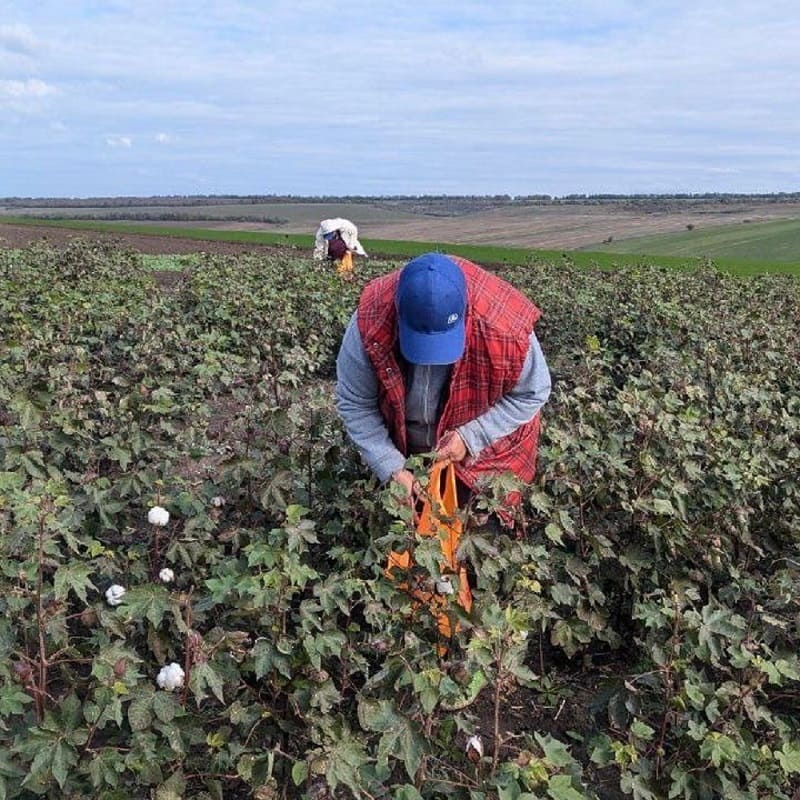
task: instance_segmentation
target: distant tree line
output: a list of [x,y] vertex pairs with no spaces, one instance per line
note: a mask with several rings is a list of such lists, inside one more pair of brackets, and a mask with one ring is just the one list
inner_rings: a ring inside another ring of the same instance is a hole
[[[227,214],[220,216],[211,217],[207,214],[183,212],[136,212],[108,211],[106,212],[80,213],[80,219],[100,221],[177,221],[181,222],[200,221],[207,222],[213,220],[223,222],[254,222],[277,225],[283,225],[289,222],[287,218],[271,216],[245,215]],[[36,213],[35,219],[52,220],[64,219],[66,215],[63,211],[54,213]],[[55,205],[46,208],[69,208]]]
[[125,208],[152,206],[191,207],[277,203],[343,203],[432,204],[519,205],[542,204],[577,204],[667,201],[707,201],[724,203],[747,202],[777,202],[800,201],[800,192],[758,193],[754,194],[705,192],[701,193],[570,194],[562,196],[544,194],[516,195],[505,194],[487,195],[334,195],[305,196],[278,194],[249,195],[177,195],[138,197],[50,198],[16,197],[0,198],[0,204],[10,210],[17,208]]

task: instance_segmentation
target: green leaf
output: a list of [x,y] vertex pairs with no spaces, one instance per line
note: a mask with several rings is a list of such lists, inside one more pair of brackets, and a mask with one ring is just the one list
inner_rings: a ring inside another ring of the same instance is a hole
[[205,690],[207,687],[221,703],[224,703],[224,697],[223,693],[224,681],[218,672],[207,662],[203,662],[194,665],[192,669],[189,685],[193,692],[198,705],[208,694]]
[[313,666],[317,669],[321,669],[321,661],[322,657],[340,654],[347,643],[347,638],[341,631],[327,630],[312,636],[306,636],[303,640],[303,644],[306,651]]
[[402,718],[394,711],[393,703],[389,700],[362,699],[358,705],[357,712],[360,725],[366,731],[385,732],[399,724]]
[[674,507],[670,501],[670,500],[662,498],[653,498],[652,503],[653,510],[656,514],[664,516],[675,516],[676,514]]
[[158,719],[164,722],[171,722],[177,714],[180,709],[178,702],[174,695],[168,692],[155,692],[152,697],[151,703],[152,709]]
[[560,546],[563,546],[563,538],[561,529],[554,523],[550,523],[545,526],[545,534],[549,540]]
[[620,780],[620,787],[624,793],[632,795],[635,800],[661,800],[661,798],[652,791],[649,786],[646,779],[640,775],[624,772]]
[[787,775],[800,773],[800,745],[795,742],[785,742],[780,751],[774,751],[774,755]]
[[144,731],[148,729],[152,722],[152,715],[150,711],[150,705],[149,698],[136,698],[130,704],[128,708],[128,718],[132,731]]
[[0,718],[6,718],[12,715],[25,713],[25,707],[32,702],[31,696],[17,687],[9,685],[0,686]]
[[550,635],[551,643],[562,648],[567,655],[571,657],[577,652],[578,648],[573,631],[569,623],[564,620],[558,620],[553,627]]
[[597,764],[602,767],[609,765],[614,762],[614,752],[611,746],[612,741],[608,735],[604,734],[599,734],[592,742],[593,747],[590,758],[592,762]]
[[554,800],[585,800],[585,795],[572,787],[572,778],[567,775],[553,775],[548,782],[548,796]]
[[370,763],[370,758],[367,753],[363,743],[357,740],[348,732],[341,733],[336,742],[329,747],[328,754],[328,766],[326,772],[326,778],[330,787],[334,791],[339,784],[344,784],[357,796],[361,796],[361,784],[360,769]]
[[732,739],[726,735],[716,732],[712,732],[707,735],[700,748],[700,753],[701,757],[710,759],[714,766],[718,767],[725,763],[734,762],[739,758],[739,749]]
[[299,786],[307,780],[309,772],[308,762],[304,761],[296,761],[292,767],[291,774],[292,780],[295,786]]
[[405,784],[402,786],[395,788],[392,796],[393,800],[423,800],[423,798],[419,791],[411,784]]
[[639,719],[636,719],[630,727],[631,734],[635,737],[646,741],[650,741],[655,733],[655,729],[651,727]]
[[87,562],[74,561],[67,564],[59,566],[54,575],[53,583],[56,599],[65,600],[71,588],[83,603],[87,603],[87,588],[97,593],[97,589],[88,577],[93,571],[92,565]]
[[63,740],[59,740],[55,745],[53,752],[51,768],[52,773],[60,788],[63,789],[69,774],[69,768],[77,763],[77,752]]
[[272,642],[264,638],[257,640],[252,650],[252,654],[254,661],[254,668],[257,679],[261,679],[273,669],[288,679],[292,678],[291,664],[290,660],[286,655],[279,652]]
[[554,766],[560,768],[576,764],[575,760],[564,743],[556,739],[549,734],[543,735],[537,732],[533,735],[543,751],[546,759]]
[[775,662],[775,666],[782,676],[783,675],[794,681],[800,681],[800,668],[798,668],[798,660],[796,656],[791,659],[777,659]]
[[424,740],[410,720],[402,718],[398,724],[384,733],[378,745],[378,765],[387,764],[389,754],[404,762],[408,776],[411,780],[415,779],[425,752]]
[[135,587],[127,591],[123,598],[123,602],[128,618],[134,620],[148,619],[154,627],[158,627],[164,616],[171,607],[172,603],[169,592],[165,587],[153,584],[149,584]]

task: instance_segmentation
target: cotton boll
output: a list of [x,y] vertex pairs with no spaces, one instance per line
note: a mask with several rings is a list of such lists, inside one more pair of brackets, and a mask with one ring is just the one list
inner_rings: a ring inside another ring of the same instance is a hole
[[225,505],[226,501],[225,497],[219,495],[212,497],[211,502],[212,506],[219,508]]
[[482,740],[479,735],[472,735],[469,739],[465,748],[467,756],[472,762],[478,762],[483,756],[484,752]]
[[161,527],[166,526],[169,521],[169,512],[161,506],[153,506],[148,513],[148,522],[153,525]]
[[173,662],[168,665],[162,667],[158,674],[156,681],[159,687],[168,691],[172,691],[183,686],[185,675],[184,671],[179,664]]
[[159,573],[159,580],[164,583],[170,583],[174,581],[175,576],[173,570],[169,568],[162,568]]
[[436,593],[444,595],[453,595],[455,590],[453,584],[449,575],[442,575],[435,585]]
[[126,590],[124,586],[114,584],[106,590],[105,595],[107,602],[110,606],[117,606],[121,604],[123,598],[126,593]]

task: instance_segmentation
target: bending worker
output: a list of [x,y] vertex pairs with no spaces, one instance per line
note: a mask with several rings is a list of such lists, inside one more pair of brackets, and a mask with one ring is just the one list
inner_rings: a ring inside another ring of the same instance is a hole
[[413,498],[417,494],[413,473],[404,467],[408,455],[435,451],[436,459],[455,462],[461,505],[484,476],[510,471],[527,483],[534,478],[540,423],[540,409],[550,396],[551,377],[533,328],[542,312],[512,285],[464,258],[429,252],[412,260],[403,268],[367,283],[344,335],[337,359],[337,407],[346,431],[380,481],[397,480]]
[[333,262],[337,268],[339,276],[348,280],[352,279],[354,267],[353,254],[368,256],[359,241],[357,227],[347,219],[340,218],[324,219],[320,224],[315,237],[314,258],[318,260],[326,259]]

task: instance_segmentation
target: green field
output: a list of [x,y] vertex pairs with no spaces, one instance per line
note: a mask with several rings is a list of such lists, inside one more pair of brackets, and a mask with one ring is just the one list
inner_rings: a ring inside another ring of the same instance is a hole
[[[742,228],[729,226],[708,231],[698,231],[655,237],[644,237],[613,243],[614,252],[547,250],[440,242],[361,239],[365,247],[372,255],[408,257],[435,250],[455,253],[483,264],[524,264],[536,261],[568,260],[578,266],[611,269],[617,266],[645,263],[682,269],[692,269],[708,259],[723,271],[737,275],[776,273],[800,275],[800,241],[800,221],[751,224]],[[207,229],[144,223],[123,223],[86,220],[44,220],[9,216],[1,219],[11,224],[43,225],[78,230],[127,234],[167,236],[206,241],[221,241],[247,244],[287,246],[311,250],[314,236],[303,234]],[[711,249],[712,233],[720,241],[716,250]],[[747,239],[736,240],[734,234],[748,234]],[[694,248],[684,247],[683,242],[693,243]]]
[[800,261],[800,218],[776,221],[742,224],[735,224],[662,235],[637,237],[609,243],[608,250],[614,253],[628,254],[645,252],[652,255],[679,257],[702,257],[718,260],[734,259],[744,261],[796,264]]

